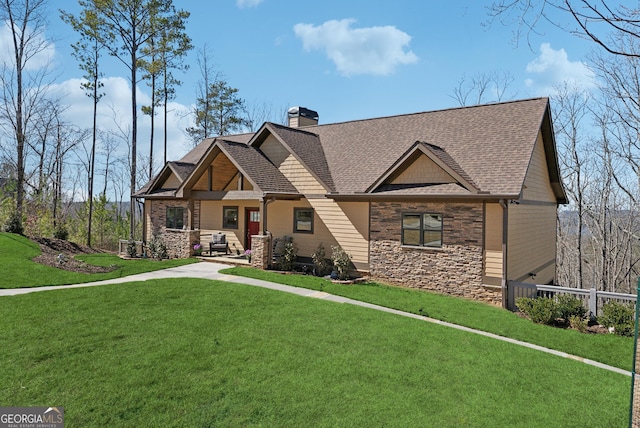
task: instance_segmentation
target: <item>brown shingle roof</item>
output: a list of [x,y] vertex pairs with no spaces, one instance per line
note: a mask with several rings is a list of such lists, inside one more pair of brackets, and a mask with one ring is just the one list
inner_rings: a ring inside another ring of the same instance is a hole
[[[348,195],[369,192],[391,195],[464,195],[480,191],[485,194],[518,196],[521,191],[537,137],[543,123],[547,123],[546,138],[552,140],[547,97],[517,101],[338,123],[312,126],[296,129],[270,123],[266,123],[259,135],[267,131],[274,133],[294,154],[327,188],[330,193]],[[263,191],[282,192],[295,192],[295,188],[259,150],[247,145],[256,134],[242,134],[216,139],[206,139],[178,162],[186,172],[189,164],[197,164],[216,141],[237,163],[246,175]],[[453,184],[445,185],[384,186],[377,189],[373,187],[417,142],[453,171],[476,189]],[[563,192],[558,178],[556,193],[561,200]],[[552,175],[558,175],[554,169]]]
[[295,129],[272,123],[270,123],[269,128],[282,139],[289,147],[294,154],[296,154],[303,163],[325,186],[329,192],[335,191],[330,171],[322,145],[319,140],[318,135],[301,129]]
[[[211,146],[215,142],[215,138],[207,138],[200,143],[193,149],[180,159],[179,162],[191,163],[196,164],[201,160]],[[228,136],[226,136],[223,138],[228,141],[232,141],[242,143],[248,143],[254,134],[252,133],[241,134]]]
[[243,172],[248,177],[264,192],[297,193],[295,188],[273,164],[256,149],[245,144],[230,141],[226,141],[218,139],[217,143],[224,152],[234,161]]
[[366,191],[401,156],[417,141],[424,141],[441,148],[453,159],[479,189],[495,194],[519,194],[548,102],[546,98],[528,100],[404,115],[325,125],[305,127],[307,131],[317,134],[320,139],[337,193],[357,193]]
[[195,169],[196,165],[191,163],[179,162],[167,162],[167,163],[171,169],[176,175],[181,182],[185,180],[192,172]]

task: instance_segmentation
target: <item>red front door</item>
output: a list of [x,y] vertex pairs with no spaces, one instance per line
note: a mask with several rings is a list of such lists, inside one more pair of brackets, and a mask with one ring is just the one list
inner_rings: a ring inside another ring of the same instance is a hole
[[251,249],[251,235],[258,235],[260,232],[260,210],[257,208],[246,208],[246,232],[245,249]]

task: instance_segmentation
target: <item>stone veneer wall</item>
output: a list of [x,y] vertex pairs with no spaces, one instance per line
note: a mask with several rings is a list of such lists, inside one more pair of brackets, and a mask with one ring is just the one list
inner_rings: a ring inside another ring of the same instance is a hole
[[150,235],[146,237],[147,240],[151,239],[152,235],[160,233],[166,228],[166,207],[180,207],[184,208],[184,213],[183,224],[187,225],[187,219],[189,204],[187,200],[151,200],[150,224],[148,228]]
[[199,230],[189,230],[167,229],[166,228],[162,231],[161,236],[167,248],[167,253],[169,258],[187,258],[193,256],[193,246],[199,242],[200,232]]
[[[421,288],[494,303],[501,303],[501,293],[483,286],[483,203],[429,202],[371,202],[370,273],[373,278],[386,282],[416,288]],[[441,248],[410,247],[401,245],[402,213],[435,213],[443,215],[443,244]]]
[[166,207],[180,207],[184,208],[184,213],[183,224],[188,225],[188,215],[189,203],[185,200],[151,200],[150,224],[147,225],[148,235],[146,236],[147,242],[154,234],[160,236],[166,245],[169,258],[187,258],[193,255],[193,245],[199,242],[200,234],[200,230],[188,230],[166,229]]
[[271,244],[271,235],[252,235],[251,238],[251,266],[255,268],[264,270],[269,268],[270,264],[269,257],[269,251]]

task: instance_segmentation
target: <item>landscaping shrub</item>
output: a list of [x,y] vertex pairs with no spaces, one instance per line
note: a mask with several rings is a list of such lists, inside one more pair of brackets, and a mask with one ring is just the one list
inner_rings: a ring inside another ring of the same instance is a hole
[[531,319],[534,323],[545,324],[554,324],[559,315],[558,303],[552,298],[542,297],[544,298],[520,298],[516,300],[516,306]]
[[20,216],[17,211],[13,211],[10,215],[6,222],[3,226],[3,231],[5,232],[18,234],[22,235],[24,232],[21,221],[20,220]]
[[581,300],[575,296],[570,294],[563,294],[557,297],[558,314],[559,318],[565,319],[565,322],[569,322],[570,318],[573,317],[584,318],[587,312],[587,310]]
[[160,260],[168,258],[167,248],[164,242],[161,237],[157,235],[153,235],[151,239],[148,244],[149,254],[152,258]]
[[294,269],[297,258],[297,248],[293,242],[293,238],[289,236],[285,236],[283,239],[284,243],[282,253],[277,262],[280,270],[287,271],[293,271]]
[[338,279],[345,280],[349,278],[349,271],[351,264],[351,257],[343,250],[341,246],[332,246],[332,260],[334,268],[337,274]]
[[331,262],[326,258],[326,254],[325,249],[322,243],[320,243],[312,255],[312,258],[314,266],[314,271],[315,275],[319,276],[323,276],[330,273],[331,267]]
[[137,256],[136,242],[132,239],[128,241],[127,246],[127,255],[132,258],[138,257]]
[[623,336],[633,336],[635,324],[635,310],[633,304],[624,304],[614,301],[609,301],[602,307],[602,315],[598,318],[598,322],[604,326],[609,328],[613,327],[615,335]]
[[570,328],[578,331],[582,333],[585,333],[587,329],[589,320],[586,318],[576,315],[571,315],[568,320]]
[[66,240],[68,240],[69,234],[67,227],[63,224],[58,224],[54,229],[53,233],[53,237],[57,239]]

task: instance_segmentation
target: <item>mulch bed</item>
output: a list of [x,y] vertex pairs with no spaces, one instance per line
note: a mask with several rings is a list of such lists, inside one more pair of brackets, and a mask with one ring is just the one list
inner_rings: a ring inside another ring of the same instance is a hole
[[79,245],[75,243],[60,239],[39,237],[32,237],[31,240],[39,244],[42,254],[33,259],[34,262],[61,269],[74,272],[87,273],[104,273],[109,272],[115,269],[114,267],[104,267],[89,265],[74,258],[77,255],[87,254],[104,253],[105,251]]

